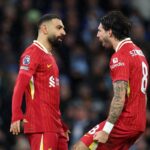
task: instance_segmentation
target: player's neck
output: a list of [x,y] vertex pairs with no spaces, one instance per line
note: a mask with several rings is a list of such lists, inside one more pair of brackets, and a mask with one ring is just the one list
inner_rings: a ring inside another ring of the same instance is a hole
[[112,39],[112,44],[113,48],[115,51],[116,52],[117,51],[117,47],[120,41],[116,39]]
[[117,52],[125,43],[129,43],[130,42],[131,43],[132,42],[130,38],[125,38],[122,40],[114,40],[113,45],[114,50]]
[[43,40],[43,38],[39,38],[38,36],[37,41],[38,42],[50,53],[52,52],[52,47],[50,43],[48,42],[46,41],[48,40]]

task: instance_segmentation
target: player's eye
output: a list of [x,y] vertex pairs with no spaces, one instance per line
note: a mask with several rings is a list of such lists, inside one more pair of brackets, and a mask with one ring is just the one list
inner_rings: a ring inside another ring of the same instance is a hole
[[62,30],[62,26],[60,25],[59,24],[56,28],[60,30],[61,28]]

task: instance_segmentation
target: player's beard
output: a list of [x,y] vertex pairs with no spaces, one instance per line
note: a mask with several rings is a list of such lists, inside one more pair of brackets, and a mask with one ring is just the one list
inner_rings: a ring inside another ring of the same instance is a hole
[[102,41],[101,39],[102,46],[106,48],[112,48],[112,45],[110,41],[106,38],[105,37]]
[[60,37],[57,37],[53,35],[54,36],[49,36],[48,39],[49,43],[53,46],[51,47],[59,47],[62,43],[62,41]]

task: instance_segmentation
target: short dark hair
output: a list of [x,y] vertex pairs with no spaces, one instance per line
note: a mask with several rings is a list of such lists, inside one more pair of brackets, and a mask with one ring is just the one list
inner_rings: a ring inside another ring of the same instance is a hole
[[56,18],[59,19],[61,18],[57,15],[55,14],[46,14],[42,16],[39,20],[37,24],[38,29],[42,23],[48,21],[49,21]]
[[120,11],[112,11],[110,12],[106,15],[103,17],[102,17],[100,21],[104,29],[107,31],[110,29],[111,29],[113,34],[115,37],[116,38],[119,40],[121,40],[125,38],[130,36],[131,28],[131,23],[128,19],[128,18],[123,15]]

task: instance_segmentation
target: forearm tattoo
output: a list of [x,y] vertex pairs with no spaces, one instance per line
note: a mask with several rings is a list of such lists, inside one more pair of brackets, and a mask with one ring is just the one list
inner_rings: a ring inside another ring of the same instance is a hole
[[114,95],[114,96],[111,103],[109,115],[107,120],[112,123],[115,124],[115,123],[119,117],[123,109],[125,100],[125,96],[127,91],[128,83],[125,81],[117,81],[113,83]]

